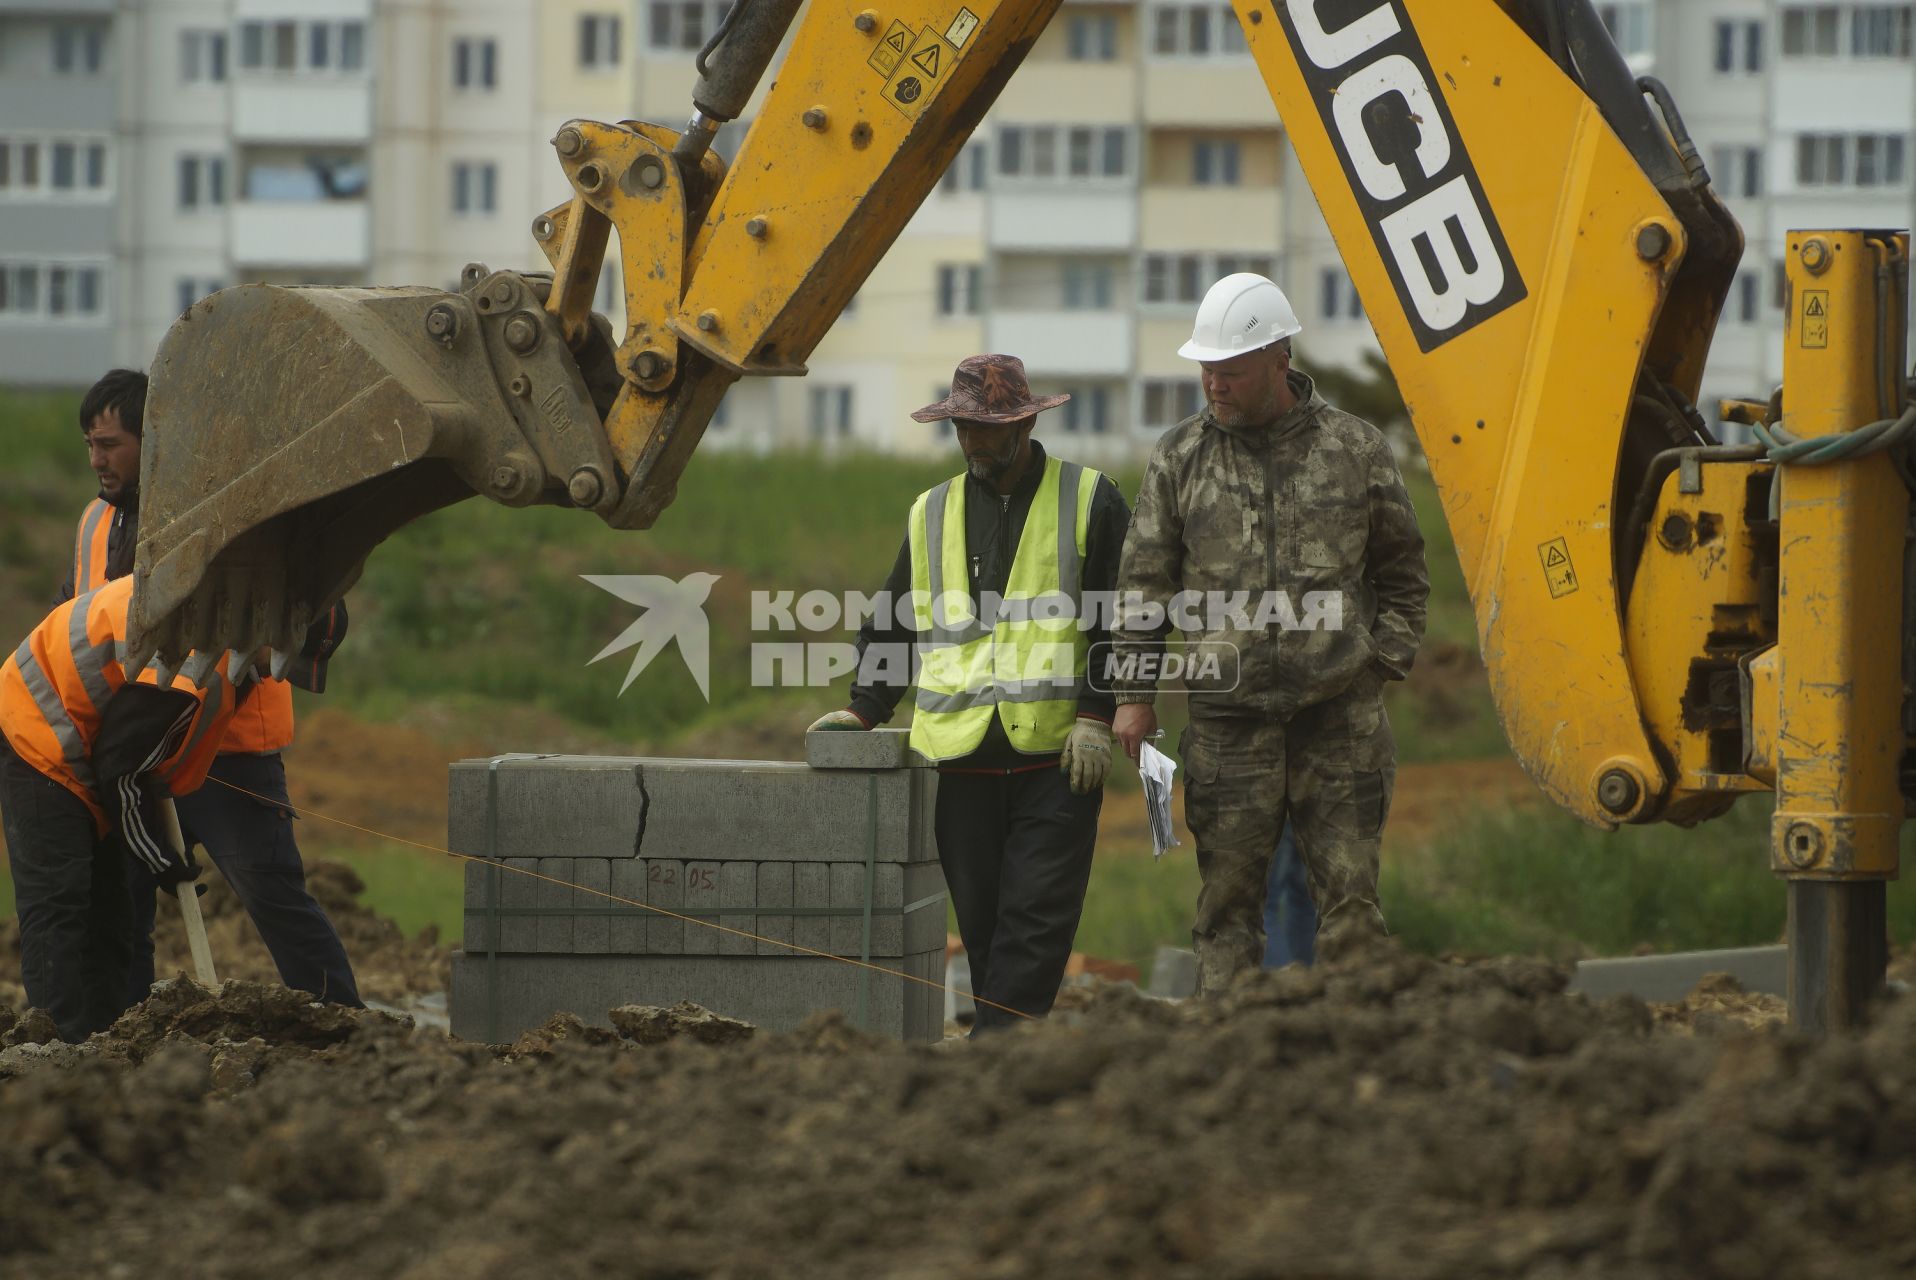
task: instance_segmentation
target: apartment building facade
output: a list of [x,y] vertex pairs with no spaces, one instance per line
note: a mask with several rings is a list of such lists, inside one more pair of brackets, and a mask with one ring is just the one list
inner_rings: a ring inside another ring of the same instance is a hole
[[127,182],[115,136],[114,84],[120,55],[113,33],[114,0],[0,0],[0,346],[1,378],[30,373],[34,380],[66,384],[88,382],[113,359],[118,282],[113,263],[117,201]]
[[[568,194],[548,141],[567,118],[682,120],[689,114],[694,55],[723,18],[726,0],[0,0],[0,382],[84,383],[108,363],[145,363],[172,320],[194,299],[237,281],[453,285],[464,262],[537,267],[529,220]],[[1091,460],[1133,455],[1201,402],[1194,367],[1174,355],[1206,286],[1232,269],[1267,272],[1288,289],[1306,328],[1297,349],[1305,368],[1353,364],[1376,347],[1370,326],[1275,115],[1230,6],[1217,0],[1068,0],[984,122],[811,358],[809,377],[741,383],[727,399],[709,435],[713,444],[940,450],[944,433],[909,422],[908,411],[942,394],[956,361],[983,348],[1020,353],[1038,389],[1073,394],[1045,430]],[[1915,219],[1909,136],[1916,108],[1909,5],[1733,0],[1626,0],[1599,6],[1632,64],[1669,82],[1751,244],[1718,335],[1706,396],[1762,392],[1780,373],[1779,255],[1789,227],[1827,223],[1905,226]],[[616,321],[624,310],[616,270],[608,264],[598,302]],[[751,114],[722,131],[716,149],[730,156],[750,129]]]

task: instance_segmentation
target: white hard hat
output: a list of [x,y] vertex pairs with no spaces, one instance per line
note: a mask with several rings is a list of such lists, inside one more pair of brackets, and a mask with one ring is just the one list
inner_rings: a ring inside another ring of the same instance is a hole
[[1251,272],[1228,275],[1210,287],[1198,309],[1192,338],[1179,349],[1178,356],[1197,361],[1222,361],[1256,350],[1297,334],[1302,328],[1288,299],[1275,283]]

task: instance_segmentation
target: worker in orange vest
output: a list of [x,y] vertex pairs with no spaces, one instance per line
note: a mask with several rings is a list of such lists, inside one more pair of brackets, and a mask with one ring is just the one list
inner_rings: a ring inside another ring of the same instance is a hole
[[[362,1004],[351,965],[335,927],[306,886],[303,863],[293,833],[292,814],[281,752],[294,738],[292,683],[262,675],[246,688],[225,730],[208,775],[214,782],[182,799],[177,808],[187,842],[204,847],[247,911],[287,985],[323,1000],[357,1007]],[[71,575],[60,592],[62,600],[132,572],[138,524],[140,463],[147,376],[135,370],[111,370],[83,397],[79,417],[100,491],[79,518]],[[347,612],[341,603],[317,621],[287,674],[312,691],[323,690],[326,659],[344,636]],[[138,938],[131,976],[133,1001],[143,998],[155,977],[151,938],[156,898],[154,881],[136,864],[132,874]]]
[[201,785],[252,672],[227,656],[190,655],[176,675],[151,664],[130,679],[122,665],[133,582],[124,577],[59,606],[0,665],[0,800],[20,926],[23,978],[29,1002],[51,1014],[63,1038],[75,1042],[109,1025],[133,1000],[128,981],[138,931],[128,884],[129,858],[158,885],[173,888],[201,874],[189,849],[175,849],[157,808],[165,796],[185,796]]

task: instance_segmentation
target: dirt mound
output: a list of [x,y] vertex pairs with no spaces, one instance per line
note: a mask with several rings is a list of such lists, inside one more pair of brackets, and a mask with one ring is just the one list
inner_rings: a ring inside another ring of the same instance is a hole
[[1331,967],[1252,975],[1215,1004],[1170,1005],[1107,986],[1067,1018],[964,1043],[908,1048],[864,1038],[829,1015],[788,1036],[737,1030],[706,1044],[702,1010],[623,1011],[629,1036],[559,1017],[509,1049],[465,1045],[381,1015],[310,1007],[254,984],[234,983],[217,996],[177,983],[63,1061],[0,1082],[0,1173],[0,1275],[103,1274],[131,1258],[151,1277],[259,1275],[1022,1276],[1843,1276],[1907,1274],[1916,1257],[1905,1214],[1916,1193],[1916,998],[1890,1002],[1869,1033],[1818,1044],[1696,1017],[1672,1035],[1641,1002],[1566,996],[1564,970],[1530,962],[1442,963],[1383,949]]
[[[351,867],[322,860],[308,864],[308,886],[340,933],[364,998],[397,1003],[408,996],[446,990],[449,981],[450,952],[439,945],[434,929],[408,939],[396,925],[359,901],[365,887]],[[279,981],[278,970],[237,897],[214,870],[202,876],[209,890],[200,900],[216,969],[221,980],[236,978],[269,983]],[[158,905],[155,932],[155,969],[160,976],[191,971],[192,964],[178,905],[163,897]],[[25,1006],[24,993],[20,986],[20,955],[17,917],[0,918],[0,1005]]]

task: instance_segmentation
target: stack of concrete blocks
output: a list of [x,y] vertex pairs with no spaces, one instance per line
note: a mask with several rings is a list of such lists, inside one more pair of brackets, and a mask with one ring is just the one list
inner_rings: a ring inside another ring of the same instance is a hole
[[450,844],[455,851],[492,862],[466,865],[464,950],[453,961],[450,1016],[454,1035],[498,1044],[564,1010],[604,1026],[608,1010],[628,1004],[667,1006],[684,999],[771,1030],[791,1029],[817,1009],[839,1009],[875,1033],[924,1042],[942,1037],[946,898],[932,830],[937,773],[907,748],[904,731],[810,734],[807,763],[521,755],[459,762],[450,771]]

